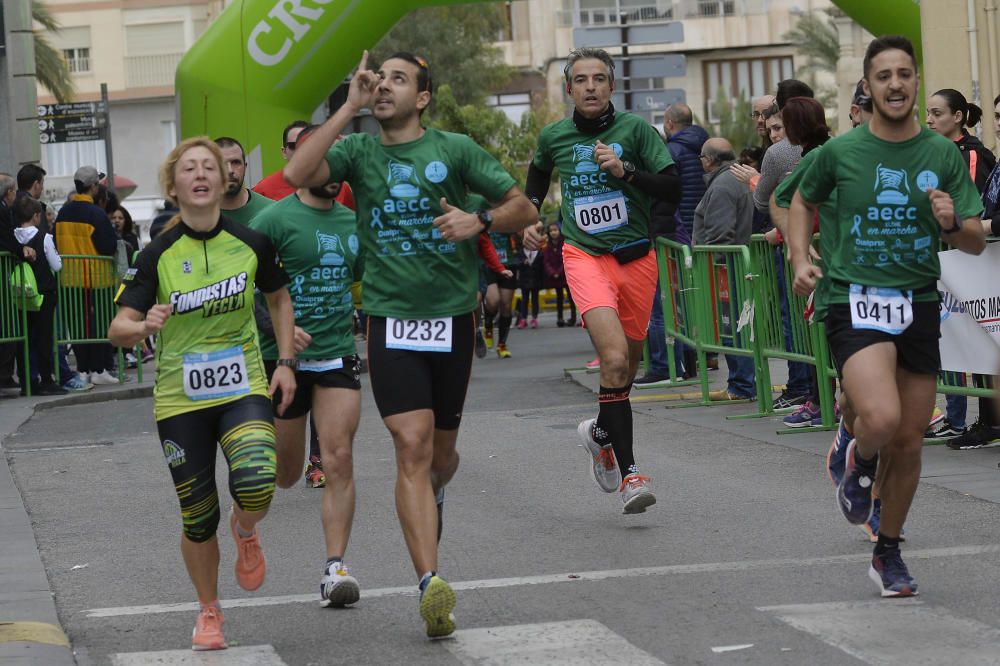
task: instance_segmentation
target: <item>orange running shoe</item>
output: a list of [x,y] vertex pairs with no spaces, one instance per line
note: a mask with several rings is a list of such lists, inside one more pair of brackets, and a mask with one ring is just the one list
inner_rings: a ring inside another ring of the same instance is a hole
[[228,648],[222,632],[222,626],[224,620],[222,610],[215,604],[202,606],[192,634],[192,650],[197,651],[219,650]]
[[238,584],[247,591],[253,591],[259,588],[264,580],[266,569],[265,560],[259,538],[259,530],[255,527],[253,534],[248,537],[240,536],[237,527],[235,512],[231,510],[230,519],[231,532],[237,547],[237,557],[235,565],[235,572]]

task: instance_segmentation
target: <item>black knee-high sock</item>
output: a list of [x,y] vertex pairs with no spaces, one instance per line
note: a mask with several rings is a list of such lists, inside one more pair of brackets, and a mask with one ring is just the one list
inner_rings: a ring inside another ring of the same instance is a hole
[[596,428],[607,434],[606,441],[596,440],[600,445],[606,445],[610,440],[620,471],[623,478],[630,473],[635,464],[633,453],[633,433],[632,412],[629,397],[631,387],[611,388],[600,386],[599,393],[599,412],[596,423]]
[[492,331],[494,324],[494,320],[496,316],[496,312],[492,312],[484,306],[483,311],[484,318],[483,321],[484,328]]
[[498,320],[499,335],[498,339],[500,344],[504,344],[506,343],[512,320],[512,315],[499,315]]

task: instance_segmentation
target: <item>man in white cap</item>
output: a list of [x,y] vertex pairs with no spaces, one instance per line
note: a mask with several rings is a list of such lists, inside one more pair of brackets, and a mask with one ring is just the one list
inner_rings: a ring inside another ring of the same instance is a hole
[[[92,166],[82,166],[74,174],[75,193],[60,210],[54,224],[54,237],[58,252],[65,257],[69,255],[114,256],[117,244],[115,231],[105,211],[93,202],[104,174]],[[113,263],[97,262],[86,259],[65,259],[61,279],[64,286],[72,289],[90,290],[111,286],[117,279]],[[109,371],[108,362],[110,345],[106,343],[91,344],[74,344],[78,373],[93,384],[110,384],[118,381]],[[84,298],[81,302],[89,304],[90,311],[85,313],[89,337],[103,337],[103,333],[97,330],[93,308],[94,298]]]

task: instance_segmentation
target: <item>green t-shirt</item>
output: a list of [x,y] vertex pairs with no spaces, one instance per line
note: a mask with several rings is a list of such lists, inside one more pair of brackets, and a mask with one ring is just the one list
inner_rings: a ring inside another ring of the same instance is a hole
[[365,312],[375,315],[417,319],[456,316],[474,311],[478,286],[477,237],[456,243],[444,240],[431,222],[444,213],[439,202],[442,197],[454,206],[467,200],[467,191],[477,192],[490,201],[500,201],[516,183],[500,164],[467,136],[428,128],[420,139],[403,144],[383,145],[378,138],[364,133],[352,134],[335,144],[326,155],[331,182],[349,181],[358,205],[358,232],[366,264],[362,281]]
[[182,222],[160,233],[138,256],[135,267],[127,272],[116,303],[146,313],[155,303],[172,304],[175,309],[160,332],[156,352],[157,371],[154,393],[154,412],[157,420],[238,400],[247,395],[268,396],[268,386],[262,360],[254,316],[253,285],[265,293],[272,293],[286,286],[289,278],[279,263],[273,244],[267,237],[223,216],[217,226],[207,233],[193,231]]
[[[926,190],[932,187],[948,193],[954,201],[956,214],[963,219],[980,216],[983,206],[960,153],[949,140],[925,127],[914,137],[904,142],[887,142],[873,135],[866,124],[827,142],[801,177],[798,191],[806,202],[822,203],[836,196],[835,207],[829,218],[821,217],[821,253],[824,263],[825,278],[830,280],[830,303],[849,303],[848,284],[908,290],[932,285],[941,274],[937,252],[941,228],[934,216]],[[915,295],[913,300],[930,301],[937,299],[936,291]]]
[[619,113],[610,127],[597,135],[581,133],[570,117],[546,126],[540,134],[533,164],[544,172],[559,171],[562,191],[561,211],[566,242],[590,254],[606,254],[613,249],[649,239],[650,198],[637,188],[602,171],[593,159],[593,150],[598,140],[611,147],[622,161],[631,161],[638,170],[657,173],[671,165],[673,161],[658,133],[644,119],[629,113]]
[[[296,324],[312,336],[311,346],[297,356],[301,359],[337,359],[356,353],[353,331],[353,306],[350,288],[356,277],[359,242],[356,232],[356,218],[354,212],[339,203],[329,210],[315,209],[302,202],[295,193],[277,202],[252,220],[250,227],[271,239],[290,279],[289,290],[292,299]],[[261,336],[262,354],[267,361],[279,358],[276,342],[271,336]]]
[[488,235],[501,263],[508,267],[520,265],[521,262],[512,239],[512,234],[494,232],[490,231]]
[[249,226],[251,220],[257,215],[271,206],[274,201],[248,189],[249,198],[246,204],[239,208],[231,210],[223,210],[222,212],[225,216],[238,222],[245,226]]

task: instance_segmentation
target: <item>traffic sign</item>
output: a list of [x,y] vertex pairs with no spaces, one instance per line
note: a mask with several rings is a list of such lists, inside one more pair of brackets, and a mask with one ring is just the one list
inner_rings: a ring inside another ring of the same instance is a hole
[[74,142],[97,140],[102,138],[102,132],[100,128],[94,127],[90,128],[50,131],[41,131],[39,135],[40,143],[44,144]]
[[37,115],[40,117],[56,117],[79,116],[102,114],[107,114],[107,106],[103,101],[97,102],[80,102],[59,104],[37,105]]
[[[629,66],[629,78],[637,79],[644,78],[681,77],[686,75],[686,58],[684,54],[664,54],[649,56],[629,56],[628,60]],[[624,79],[624,60],[619,57],[614,57],[616,79]]]
[[[628,25],[628,45],[638,45],[680,43],[684,41],[683,23],[676,21],[672,22]],[[599,28],[574,28],[573,39],[575,47],[609,47],[622,46],[622,26]]]
[[[631,91],[633,107],[633,111],[641,112],[665,110],[670,105],[676,103],[686,103],[686,92],[682,89],[668,89],[664,90],[635,90]],[[625,92],[613,92],[611,99],[616,108],[625,109]]]

